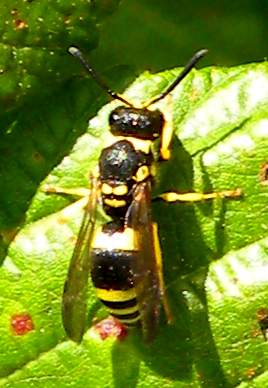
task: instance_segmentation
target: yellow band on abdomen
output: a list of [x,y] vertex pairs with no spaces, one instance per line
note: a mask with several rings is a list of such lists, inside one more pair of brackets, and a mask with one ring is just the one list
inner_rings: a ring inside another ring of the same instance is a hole
[[136,292],[135,288],[133,288],[126,290],[108,290],[104,289],[96,288],[96,293],[98,298],[104,300],[104,301],[119,302],[127,301],[132,299],[136,297]]

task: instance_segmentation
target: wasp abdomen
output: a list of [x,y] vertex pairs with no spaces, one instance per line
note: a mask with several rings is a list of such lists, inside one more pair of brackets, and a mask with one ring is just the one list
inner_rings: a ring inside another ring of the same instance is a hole
[[133,288],[133,275],[131,269],[131,260],[134,260],[135,252],[130,251],[116,250],[118,249],[111,250],[93,249],[92,254],[92,267],[91,274],[94,284],[96,288],[100,288],[108,290],[127,290]]
[[[133,264],[136,260],[137,251],[134,248],[133,241],[134,231],[128,228],[121,232],[110,233],[109,229],[106,224],[106,230],[97,232],[94,245],[99,247],[92,248],[91,255],[92,262],[91,275],[93,283],[96,289],[97,296],[100,300],[107,308],[110,314],[126,325],[131,325],[135,324],[139,321],[140,317],[139,309],[136,297],[137,293],[134,283],[132,268]],[[99,245],[103,244],[103,248]],[[110,249],[106,248],[110,245]]]

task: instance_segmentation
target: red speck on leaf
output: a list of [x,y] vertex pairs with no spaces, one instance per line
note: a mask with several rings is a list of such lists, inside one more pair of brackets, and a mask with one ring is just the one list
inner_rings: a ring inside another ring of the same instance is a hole
[[123,340],[126,336],[127,334],[127,330],[125,326],[117,320],[111,317],[101,321],[95,325],[95,329],[101,338],[103,340],[104,340],[109,337],[115,337],[119,340]]
[[14,21],[16,29],[20,30],[21,29],[27,28],[28,26],[26,22],[20,19],[18,19]]
[[11,325],[12,329],[16,336],[17,335],[24,335],[33,330],[34,329],[34,325],[31,316],[27,313],[23,313],[19,314],[16,314],[12,315],[11,320]]

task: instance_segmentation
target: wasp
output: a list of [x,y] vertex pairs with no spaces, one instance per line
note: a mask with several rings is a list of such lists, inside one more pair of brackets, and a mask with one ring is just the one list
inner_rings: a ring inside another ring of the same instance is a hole
[[[81,61],[86,69],[101,88],[114,100],[119,100],[122,104],[111,112],[108,119],[112,140],[102,151],[99,158],[97,173],[91,175],[89,197],[73,254],[71,259],[63,293],[62,314],[63,324],[68,337],[76,342],[80,342],[85,332],[87,308],[87,287],[90,274],[98,298],[107,308],[110,314],[126,326],[141,326],[145,342],[149,342],[154,339],[157,329],[161,305],[163,305],[168,323],[172,318],[165,293],[161,250],[156,222],[153,221],[151,210],[152,190],[156,168],[161,161],[170,159],[170,150],[173,132],[172,127],[160,110],[152,107],[158,102],[166,97],[184,78],[201,58],[206,54],[207,50],[201,50],[195,53],[179,75],[161,94],[139,107],[134,106],[124,98],[112,91],[98,75],[77,47],[70,47],[69,52]],[[158,197],[167,202],[186,201],[198,201],[219,196],[224,197],[232,197],[240,194],[235,191],[226,191],[219,193],[191,193],[179,194],[174,192],[164,193]],[[100,226],[96,227],[96,208],[101,205],[106,215],[110,217],[110,221]],[[160,143],[158,157],[151,151],[156,139]]]

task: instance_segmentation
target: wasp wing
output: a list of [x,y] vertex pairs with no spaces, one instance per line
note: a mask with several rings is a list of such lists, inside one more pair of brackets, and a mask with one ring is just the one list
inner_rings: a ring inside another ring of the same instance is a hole
[[137,248],[137,259],[133,264],[133,275],[135,287],[137,291],[137,297],[141,318],[141,322],[144,340],[149,343],[154,339],[158,325],[161,300],[161,295],[159,267],[159,261],[157,256],[161,252],[157,252],[156,243],[156,237],[155,233],[157,230],[154,226],[151,215],[151,183],[148,181],[138,184],[133,193],[133,201],[131,204],[126,216],[126,225],[133,228],[135,232]]
[[80,229],[75,247],[72,255],[64,288],[62,300],[62,318],[65,331],[69,338],[76,342],[81,342],[85,330],[87,307],[87,290],[89,274],[91,265],[90,260],[90,248],[92,241],[94,231],[96,216],[96,208],[98,200],[98,179],[91,177],[91,185],[89,198]]

